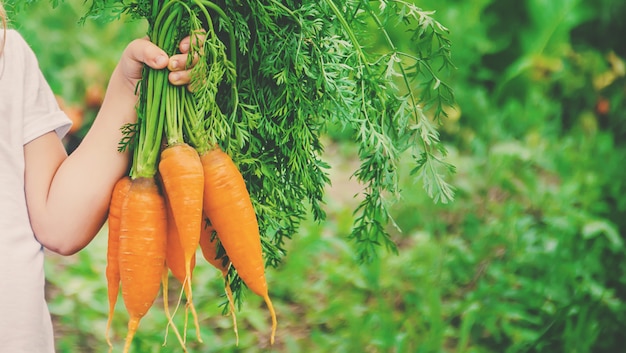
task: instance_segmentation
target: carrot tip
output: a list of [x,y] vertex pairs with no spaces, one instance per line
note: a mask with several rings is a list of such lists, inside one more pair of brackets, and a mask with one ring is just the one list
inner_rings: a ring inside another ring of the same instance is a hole
[[276,314],[272,303],[270,299],[269,295],[265,294],[263,298],[267,305],[272,319],[272,330],[270,340],[270,344],[273,345],[275,340],[275,335],[277,328],[277,323]]
[[128,324],[128,331],[127,335],[123,352],[126,353],[129,351],[132,342],[139,325],[139,318],[133,318],[135,317],[131,318]]
[[107,321],[107,324],[105,333],[106,341],[111,350],[113,346],[110,337],[110,330],[111,320],[110,317]]

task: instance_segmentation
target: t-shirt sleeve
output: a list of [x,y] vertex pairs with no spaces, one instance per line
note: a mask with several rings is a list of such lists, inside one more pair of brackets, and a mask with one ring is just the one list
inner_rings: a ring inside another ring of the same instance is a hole
[[24,124],[23,143],[25,144],[51,131],[55,131],[60,138],[64,137],[70,129],[72,122],[60,108],[52,91],[41,71],[34,53],[25,41],[21,40],[24,51],[25,64],[24,101]]

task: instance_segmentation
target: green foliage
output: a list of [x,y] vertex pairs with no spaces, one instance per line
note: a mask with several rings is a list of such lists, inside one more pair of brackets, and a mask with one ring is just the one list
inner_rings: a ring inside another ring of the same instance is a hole
[[449,210],[429,211],[408,222],[408,215],[423,207],[423,199],[396,218],[401,228],[422,227],[426,221],[432,223],[432,232],[446,239],[452,238],[459,249],[450,253],[450,266],[457,269],[452,283],[466,283],[457,320],[460,340],[467,350],[526,352],[609,352],[619,350],[619,334],[614,327],[623,327],[624,268],[623,223],[623,161],[626,151],[621,143],[623,120],[621,109],[624,99],[623,59],[615,53],[624,53],[624,45],[617,45],[610,30],[589,38],[583,28],[615,28],[625,8],[616,2],[557,1],[549,4],[537,1],[521,2],[482,1],[454,5],[424,2],[423,6],[433,8],[445,23],[454,24],[451,39],[457,46],[455,61],[467,67],[457,71],[454,80],[459,112],[452,124],[444,127],[446,138],[456,138],[457,156],[451,160],[461,172],[452,182],[458,186],[457,199]]
[[[441,106],[452,100],[450,87],[439,83],[435,94],[418,96],[417,84],[440,82],[429,62],[443,57],[444,66],[449,64],[449,43],[444,41],[446,29],[425,12],[411,4],[398,1],[390,1],[388,6],[377,10],[367,1],[343,1],[339,3],[328,0],[319,2],[285,3],[270,1],[267,5],[252,1],[240,6],[224,5],[231,19],[239,53],[237,60],[239,101],[249,107],[236,121],[232,121],[231,144],[226,140],[229,151],[240,164],[256,204],[262,228],[268,231],[271,242],[281,251],[284,240],[297,233],[300,222],[308,213],[306,200],[315,219],[323,220],[325,215],[321,204],[328,179],[326,175],[327,163],[322,159],[323,145],[319,138],[330,125],[348,129],[352,134],[351,139],[359,145],[360,166],[354,176],[366,185],[363,201],[356,209],[357,215],[351,236],[356,242],[357,257],[362,260],[372,259],[379,244],[391,249],[395,246],[384,228],[389,221],[387,196],[397,194],[397,157],[403,151],[411,147],[419,157],[417,169],[440,169],[435,154],[443,150],[433,124],[425,117],[419,104]],[[370,32],[386,35],[381,18],[406,22],[416,38],[436,47],[437,54],[425,50],[422,56],[400,52],[390,39],[381,55],[363,44]],[[446,201],[452,197],[452,191],[440,173],[423,174],[425,184],[439,186],[427,189],[434,198]],[[402,77],[403,91],[396,90],[393,78]],[[397,60],[404,55],[413,60],[407,64]],[[368,20],[378,24],[374,32]],[[269,259],[270,263],[277,264],[279,259]],[[238,138],[250,134],[249,139]]]

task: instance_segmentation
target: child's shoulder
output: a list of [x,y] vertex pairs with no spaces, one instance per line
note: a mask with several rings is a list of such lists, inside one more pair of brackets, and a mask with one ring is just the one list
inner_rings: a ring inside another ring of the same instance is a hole
[[2,54],[4,56],[10,61],[17,62],[21,65],[26,65],[37,61],[33,50],[21,34],[16,29],[7,29]]
[[26,75],[35,75],[39,70],[39,64],[36,56],[34,52],[26,41],[18,31],[13,29],[8,29],[6,33],[5,41],[2,49],[0,53],[0,79],[6,83],[11,81],[13,85],[18,80]]
[[22,36],[17,30],[13,29],[7,29],[6,34],[6,41],[5,45],[7,46],[16,47],[20,47],[25,49],[30,48],[25,40]]

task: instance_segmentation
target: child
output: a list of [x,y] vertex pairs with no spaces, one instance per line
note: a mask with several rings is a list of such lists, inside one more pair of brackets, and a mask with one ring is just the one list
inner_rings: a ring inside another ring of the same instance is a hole
[[[6,13],[0,3],[0,348],[2,352],[54,353],[51,319],[44,298],[43,247],[64,255],[73,254],[87,245],[104,224],[114,183],[128,170],[130,155],[116,151],[121,137],[120,126],[136,120],[135,107],[137,100],[135,90],[144,63],[155,69],[169,68],[169,82],[179,85],[189,84],[189,71],[184,69],[187,54],[175,55],[169,58],[163,51],[146,39],[137,39],[128,45],[111,77],[103,104],[90,130],[76,150],[68,157],[61,140],[71,124],[67,117],[59,108],[52,93],[41,72],[33,52],[16,31],[7,29]],[[181,53],[187,53],[189,46],[187,37],[180,45]]]

